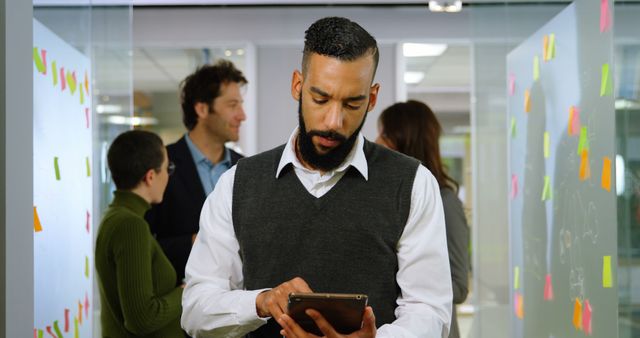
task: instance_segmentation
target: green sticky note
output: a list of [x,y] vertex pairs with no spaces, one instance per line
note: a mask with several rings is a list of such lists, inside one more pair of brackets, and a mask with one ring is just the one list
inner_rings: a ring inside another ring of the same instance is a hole
[[603,269],[602,276],[603,288],[611,288],[612,286],[612,279],[611,260],[611,256],[603,256]]
[[52,69],[53,81],[53,85],[56,86],[58,82],[58,75],[57,70],[56,63],[54,60],[52,63]]
[[79,338],[79,328],[78,321],[77,317],[75,318],[74,319],[74,338]]
[[88,157],[86,157],[86,169],[87,177],[90,177],[91,175],[91,173],[90,162]]
[[72,75],[72,72],[67,72],[66,75],[66,80],[72,95],[75,94],[76,86],[77,85],[74,78],[75,74],[74,72]]
[[89,277],[89,260],[88,256],[85,256],[85,275],[88,279]]
[[516,137],[516,121],[514,117],[512,117],[511,122],[511,137],[514,138]]
[[544,135],[544,157],[547,158],[549,157],[550,151],[550,141],[549,132],[545,132]]
[[549,60],[555,58],[555,34],[553,33],[551,33],[549,37],[549,44],[547,50],[547,54],[546,59]]
[[552,197],[552,190],[550,180],[550,178],[547,174],[544,178],[544,186],[541,198],[542,201],[546,201],[551,199]]
[[84,103],[84,92],[81,87],[79,91],[80,95],[80,104],[83,105]]
[[606,63],[602,65],[601,80],[600,96],[607,96],[612,95],[613,90],[611,74],[610,73],[609,65],[610,64]]
[[58,320],[54,321],[54,329],[56,333],[57,337],[58,338],[63,338],[63,336],[58,324]]
[[520,273],[519,266],[515,266],[514,269],[514,289],[517,290],[519,289],[520,285],[520,276],[519,278]]
[[535,56],[533,62],[533,77],[534,81],[537,81],[539,79],[540,73],[540,68],[539,57],[537,56]]
[[46,72],[46,68],[41,57],[37,47],[33,47],[33,57],[36,68],[38,71],[39,72],[44,74]]
[[61,180],[61,177],[59,168],[59,164],[58,157],[54,157],[54,167],[56,180]]
[[39,329],[38,330],[38,338],[43,338],[44,331]]
[[579,142],[578,146],[577,155],[581,155],[583,150],[588,150],[590,149],[588,137],[588,130],[586,126],[582,126],[580,132]]

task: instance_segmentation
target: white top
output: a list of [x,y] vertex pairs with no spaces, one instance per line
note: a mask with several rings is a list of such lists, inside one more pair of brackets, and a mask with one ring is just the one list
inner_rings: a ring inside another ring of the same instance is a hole
[[[181,321],[182,326],[192,337],[241,337],[266,323],[267,319],[258,317],[255,304],[257,295],[264,290],[244,290],[242,264],[232,221],[232,195],[236,166],[222,175],[214,190],[205,201],[200,218],[200,230],[191,252],[186,268],[186,284],[182,301],[183,311]],[[438,184],[434,177],[424,166],[419,165],[412,190],[409,216],[397,248],[398,265],[399,269],[396,278],[401,292],[397,299],[396,320],[377,329],[377,337],[401,338],[406,337],[447,337],[451,319],[452,295],[451,277],[447,250],[444,215]],[[324,174],[304,168],[295,155],[296,128],[291,135],[282,155],[276,174],[278,178],[283,167],[289,163],[293,164],[295,173],[310,194],[320,197],[330,190],[344,175],[350,165],[355,168],[368,180],[368,168],[364,150],[364,137],[360,134],[351,152],[340,167]]]

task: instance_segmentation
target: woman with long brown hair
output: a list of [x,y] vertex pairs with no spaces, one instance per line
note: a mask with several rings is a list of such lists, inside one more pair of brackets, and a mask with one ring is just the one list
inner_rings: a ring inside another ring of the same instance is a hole
[[[378,120],[379,135],[375,142],[377,143],[417,159],[434,175],[440,188],[445,217],[448,250],[451,269],[453,292],[453,304],[460,304],[466,299],[468,292],[468,281],[469,259],[468,253],[469,235],[469,230],[461,201],[457,198],[458,183],[446,173],[440,156],[439,139],[442,132],[442,128],[434,113],[427,105],[419,101],[409,100],[410,101],[397,103],[385,109],[381,114]],[[455,307],[452,311],[451,329],[449,337],[457,338],[460,336],[456,317]]]

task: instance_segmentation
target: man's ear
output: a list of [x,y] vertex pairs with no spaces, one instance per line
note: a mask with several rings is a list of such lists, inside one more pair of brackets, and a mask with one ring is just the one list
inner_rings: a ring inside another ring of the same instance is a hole
[[199,118],[203,118],[210,114],[209,113],[210,109],[209,110],[209,105],[203,102],[198,102],[194,104],[194,109],[196,113],[196,114]]
[[299,101],[301,96],[303,77],[302,73],[298,70],[294,70],[292,77],[291,90],[291,94],[293,98],[297,101]]
[[153,169],[149,169],[145,174],[143,177],[142,182],[144,185],[149,186],[151,185],[155,178],[156,174],[155,170]]
[[375,106],[377,102],[377,99],[380,86],[379,83],[375,83],[370,89],[369,100],[367,108],[367,112],[369,112],[374,109]]

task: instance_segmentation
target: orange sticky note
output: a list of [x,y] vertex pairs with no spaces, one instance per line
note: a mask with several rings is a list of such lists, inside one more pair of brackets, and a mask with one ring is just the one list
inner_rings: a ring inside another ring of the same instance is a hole
[[38,215],[36,206],[34,206],[34,231],[37,232],[41,232],[42,230],[42,228],[40,220]]
[[551,275],[547,273],[545,281],[544,294],[544,299],[547,300],[553,300],[554,296],[552,282]]
[[574,304],[573,321],[573,325],[577,331],[582,329],[582,305],[581,301],[577,298],[576,297]]
[[82,302],[79,301],[78,304],[78,311],[79,323],[82,324],[82,318],[83,320],[82,313]]
[[514,304],[516,316],[520,319],[523,319],[524,315],[523,303],[523,299],[522,295],[518,292],[516,292],[515,295],[514,300]]
[[547,55],[548,57],[548,51],[549,37],[548,35],[544,35],[543,40],[543,59],[544,61],[548,61]]
[[611,288],[612,286],[612,279],[611,260],[611,256],[603,256],[603,270],[602,274],[603,282],[603,288]]
[[582,152],[579,173],[579,178],[582,182],[583,181],[590,177],[590,168],[588,156],[588,151],[589,150],[585,149]]
[[525,90],[524,95],[525,99],[524,100],[524,109],[526,113],[530,112],[531,107],[530,96],[530,92],[527,88],[527,90]]
[[611,161],[607,156],[603,157],[603,165],[601,182],[602,188],[610,192],[611,190]]
[[86,71],[85,70],[84,79],[84,85],[87,96],[89,93],[89,84],[88,75]]

